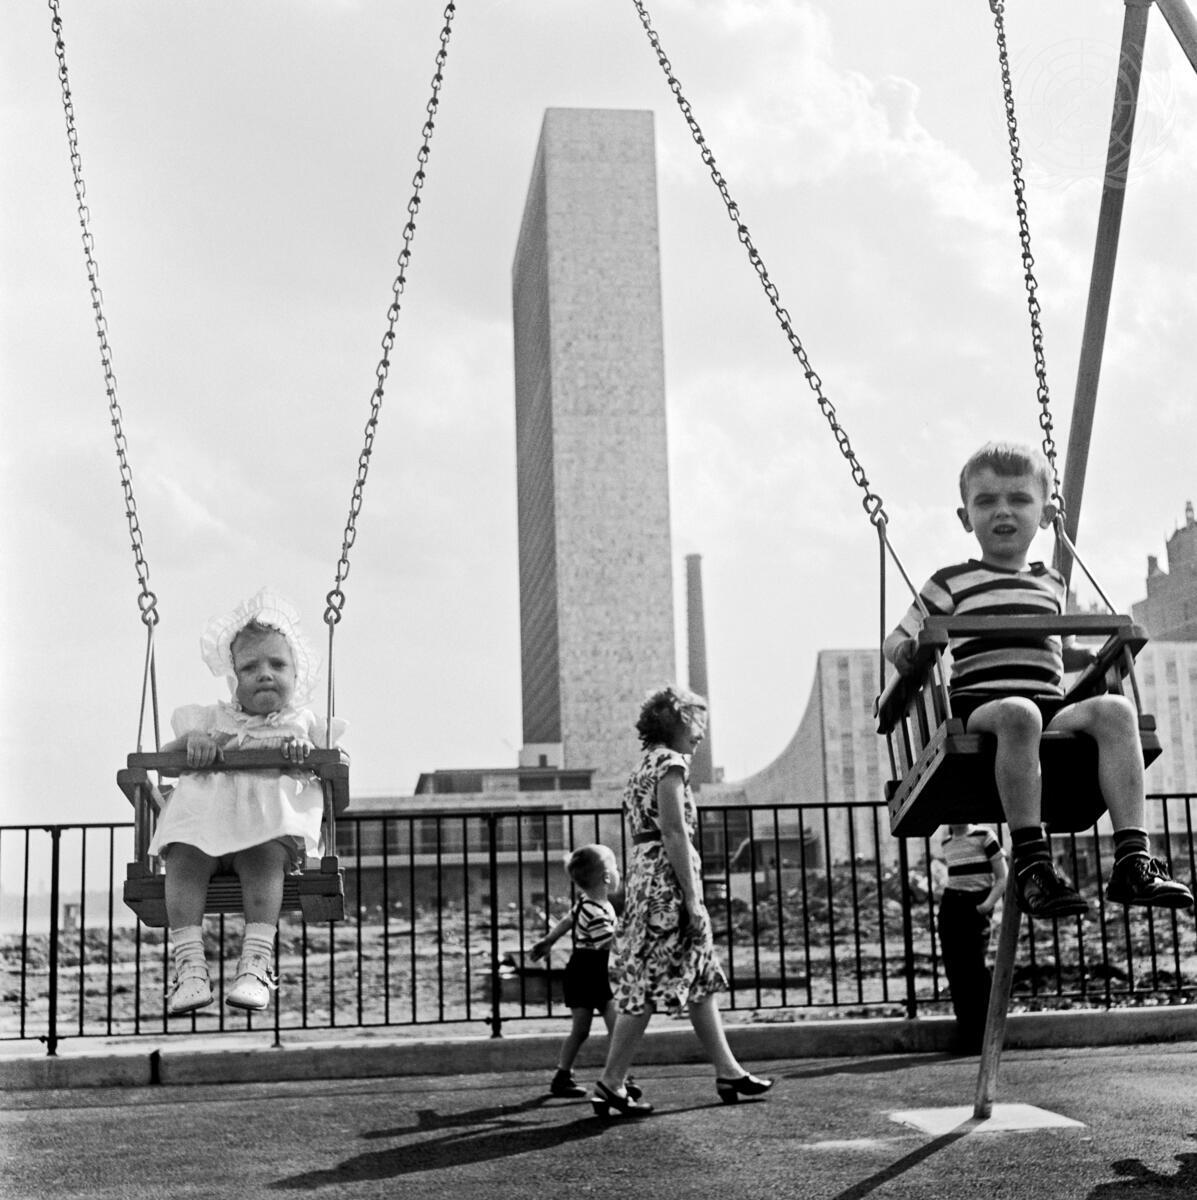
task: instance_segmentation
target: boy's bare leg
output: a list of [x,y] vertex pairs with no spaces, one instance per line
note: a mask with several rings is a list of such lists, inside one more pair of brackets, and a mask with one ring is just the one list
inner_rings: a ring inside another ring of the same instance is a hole
[[560,1049],[557,1067],[559,1071],[568,1072],[572,1069],[577,1053],[589,1036],[592,1023],[592,1011],[585,1008],[573,1008],[571,1012],[572,1020],[571,1029]]
[[1039,754],[1042,720],[1038,708],[1024,697],[1007,697],[982,705],[968,718],[968,733],[991,733],[996,737],[995,778],[1007,822],[1012,829],[1038,825],[1041,820],[1041,776]]
[[1123,696],[1106,695],[1085,699],[1059,712],[1050,724],[1051,729],[1085,733],[1098,743],[1098,782],[1109,810],[1114,833],[1114,862],[1105,894],[1110,901],[1121,904],[1181,908],[1193,907],[1193,899],[1188,887],[1172,879],[1165,863],[1150,856],[1146,822],[1146,802],[1143,758],[1136,711],[1130,700]]
[[616,1022],[617,1012],[614,1000],[610,1000],[602,1011],[602,1016],[609,1036],[613,1034]]
[[1040,709],[1028,698],[1014,696],[1001,698],[980,706],[967,721],[968,732],[987,732],[996,736],[995,779],[1011,834],[1015,896],[1020,910],[1034,917],[1053,919],[1086,913],[1088,904],[1055,867],[1042,821],[1040,749],[1043,726]]
[[1103,695],[1082,700],[1060,711],[1047,727],[1055,731],[1084,733],[1093,738],[1098,748],[1098,780],[1114,829],[1145,828],[1145,777],[1136,710],[1125,696]]

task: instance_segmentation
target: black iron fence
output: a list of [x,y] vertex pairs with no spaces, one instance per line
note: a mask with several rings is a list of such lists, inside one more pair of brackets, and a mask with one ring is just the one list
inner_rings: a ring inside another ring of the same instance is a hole
[[[340,857],[345,873],[347,919],[319,927],[285,914],[279,930],[279,989],[266,1012],[250,1016],[216,1004],[184,1018],[166,1015],[169,955],[163,931],[140,926],[121,902],[121,886],[132,845],[131,825],[105,824],[0,826],[0,943],[4,950],[0,1038],[43,1041],[52,1055],[62,1039],[257,1029],[284,1031],[473,1023],[499,1037],[505,1024],[566,1015],[559,982],[569,948],[565,938],[546,962],[532,963],[526,952],[571,902],[563,857],[575,845],[599,840],[628,857],[618,809],[545,809],[343,817],[338,824]],[[823,1015],[913,1016],[950,1011],[935,926],[938,865],[929,840],[894,841],[881,803],[757,808],[705,806],[701,809],[704,886],[730,988],[724,1005],[764,1021]],[[1197,935],[1192,914],[1106,906],[1102,886],[1112,860],[1109,839],[1093,832],[1052,839],[1058,860],[1094,905],[1090,920],[1024,923],[1015,977],[1014,1005],[1028,1009],[1197,1002]],[[1197,878],[1196,796],[1151,796],[1152,847],[1190,887]],[[206,921],[209,965],[219,994],[230,981],[240,947],[239,917]]]

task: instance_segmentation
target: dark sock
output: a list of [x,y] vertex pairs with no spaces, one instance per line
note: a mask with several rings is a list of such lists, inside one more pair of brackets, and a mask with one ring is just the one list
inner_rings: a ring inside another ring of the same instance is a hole
[[1020,872],[1038,862],[1052,863],[1050,849],[1045,828],[1041,824],[1011,830],[1013,861],[1016,872]]
[[1114,853],[1115,863],[1137,854],[1148,855],[1148,836],[1146,830],[1132,827],[1114,831]]

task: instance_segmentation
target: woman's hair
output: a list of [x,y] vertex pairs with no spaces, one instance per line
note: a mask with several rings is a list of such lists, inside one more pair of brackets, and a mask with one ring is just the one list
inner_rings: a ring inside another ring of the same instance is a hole
[[589,844],[573,851],[566,862],[567,873],[575,885],[582,889],[590,889],[601,883],[606,873],[616,865],[615,854],[607,847],[600,844]]
[[971,476],[977,471],[988,468],[1000,476],[1032,475],[1041,484],[1045,501],[1051,498],[1053,483],[1051,466],[1042,452],[1030,446],[1004,442],[990,442],[980,448],[967,461],[961,471],[959,479],[959,487],[963,504],[968,505],[968,489]]
[[705,717],[707,706],[705,698],[689,690],[671,684],[649,694],[642,704],[636,726],[642,747],[646,749],[654,745],[662,745],[671,742],[676,733],[699,711]]

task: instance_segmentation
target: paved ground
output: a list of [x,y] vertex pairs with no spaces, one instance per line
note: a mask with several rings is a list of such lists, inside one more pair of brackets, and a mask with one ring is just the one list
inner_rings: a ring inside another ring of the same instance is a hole
[[[908,1200],[1193,1200],[1197,1195],[1197,1041],[1167,1045],[1005,1051],[996,1116],[1030,1105],[1073,1122],[1059,1127],[999,1130],[969,1120],[977,1060],[938,1053],[753,1061],[779,1080],[768,1100],[729,1107],[718,1104],[707,1067],[689,1064],[644,1067],[640,1079],[659,1113],[643,1121],[606,1124],[595,1118],[585,1102],[557,1101],[543,1095],[544,1071],[330,1080],[25,1090],[8,1093],[0,1120],[3,1148],[2,1194],[15,1200],[192,1197],[248,1199],[307,1193],[322,1197],[422,1197],[503,1200],[513,1197],[709,1197],[713,1199]],[[952,1105],[966,1109],[930,1132],[895,1119],[895,1114]]]

